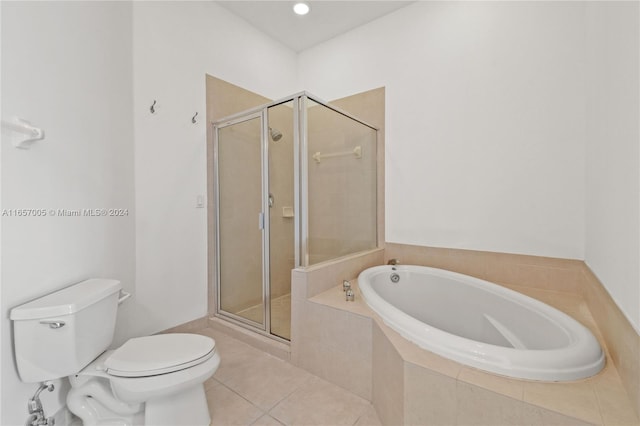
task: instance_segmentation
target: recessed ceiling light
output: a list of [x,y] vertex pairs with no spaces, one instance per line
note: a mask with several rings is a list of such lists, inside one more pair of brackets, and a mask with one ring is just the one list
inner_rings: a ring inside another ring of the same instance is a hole
[[310,11],[310,7],[305,3],[296,3],[293,7],[294,12],[298,15],[305,15]]

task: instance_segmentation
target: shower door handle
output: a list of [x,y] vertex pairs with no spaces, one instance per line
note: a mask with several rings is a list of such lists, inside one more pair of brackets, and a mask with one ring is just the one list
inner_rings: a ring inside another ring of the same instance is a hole
[[260,230],[264,230],[264,213],[260,211],[258,221],[258,225]]

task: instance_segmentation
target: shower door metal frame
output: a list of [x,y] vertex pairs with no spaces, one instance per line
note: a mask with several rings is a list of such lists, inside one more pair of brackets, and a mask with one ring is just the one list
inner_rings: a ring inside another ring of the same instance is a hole
[[[269,254],[270,230],[269,189],[269,133],[268,112],[269,108],[289,102],[293,102],[293,109],[294,193],[294,268],[308,267],[308,166],[307,99],[323,106],[377,131],[378,128],[334,106],[307,92],[303,91],[258,107],[234,114],[212,123],[213,129],[213,154],[214,176],[213,194],[215,202],[214,237],[216,254],[215,259],[216,271],[214,275],[216,310],[214,314],[240,326],[248,327],[265,336],[290,345],[290,341],[271,333],[270,272]],[[222,310],[220,294],[220,269],[219,206],[218,129],[236,124],[256,118],[261,118],[261,132],[262,220],[262,253],[263,323],[260,324],[235,314]]]
[[[214,225],[214,235],[216,251],[215,261],[216,265],[215,281],[216,285],[216,315],[220,315],[233,322],[244,326],[248,326],[266,335],[270,329],[270,305],[264,302],[268,299],[269,286],[268,232],[269,222],[266,218],[269,212],[265,208],[265,188],[268,195],[268,181],[265,184],[265,173],[269,170],[265,169],[265,158],[268,158],[264,141],[265,132],[268,132],[268,125],[265,131],[265,111],[252,112],[236,117],[232,117],[213,123],[213,148],[214,180],[213,193],[216,207]],[[219,202],[220,190],[219,167],[219,130],[228,127],[255,119],[260,119],[261,130],[260,135],[261,174],[261,211],[258,217],[262,233],[261,237],[262,263],[262,292],[263,320],[261,324],[233,313],[223,310],[220,297],[221,287],[221,274],[220,237],[219,233],[220,225],[220,215]],[[266,201],[268,209],[268,196]]]

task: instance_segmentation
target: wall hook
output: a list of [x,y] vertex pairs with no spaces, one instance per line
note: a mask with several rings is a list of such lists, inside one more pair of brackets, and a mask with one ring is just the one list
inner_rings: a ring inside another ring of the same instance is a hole
[[14,117],[9,121],[1,120],[1,126],[19,135],[12,136],[12,142],[14,147],[22,149],[29,149],[34,142],[44,139],[45,133],[43,129],[34,126],[28,121],[18,117]]
[[197,124],[196,116],[197,118],[198,113],[197,111],[193,117],[192,116],[191,122],[195,124],[196,122]]
[[157,102],[158,101],[154,100],[152,105],[150,107],[150,111],[153,115],[156,112],[155,107],[155,106]]

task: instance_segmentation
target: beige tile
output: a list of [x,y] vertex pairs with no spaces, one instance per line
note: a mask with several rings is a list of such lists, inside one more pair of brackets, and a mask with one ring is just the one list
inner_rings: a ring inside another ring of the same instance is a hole
[[371,344],[366,349],[364,358],[359,352],[341,351],[334,348],[329,348],[332,354],[330,359],[335,359],[336,363],[329,363],[327,370],[326,379],[351,392],[369,401],[372,396],[372,369]]
[[456,421],[456,380],[410,363],[405,363],[404,376],[405,389],[404,404],[404,415],[405,423],[411,425],[453,425]]
[[306,321],[307,327],[313,326],[317,331],[321,340],[324,344],[332,346],[342,351],[347,352],[358,353],[362,357],[366,357],[366,352],[370,353],[371,341],[371,319],[357,314],[309,302],[308,307],[310,311]]
[[297,362],[300,367],[355,393],[367,399],[371,398],[371,319],[320,304],[307,302],[302,316],[303,330],[297,342]]
[[484,372],[468,367],[462,367],[458,376],[458,380],[466,383],[480,387],[517,400],[522,400],[523,396],[523,382],[520,380],[516,380]]
[[605,425],[639,425],[640,421],[633,408],[628,395],[624,387],[613,366],[611,366],[601,373],[597,380],[592,381],[599,404],[601,414]]
[[292,318],[291,330],[290,353],[290,359],[293,364],[299,366],[299,346],[301,339],[305,336],[305,331],[303,323],[303,319],[305,315],[304,306],[306,304],[306,300],[300,300],[292,297],[292,308],[291,312]]
[[369,405],[367,401],[337,386],[318,378],[313,378],[286,398],[272,409],[269,414],[277,420],[286,425],[353,425]]
[[490,255],[488,252],[484,252],[471,250],[450,249],[448,250],[449,262],[449,266],[447,269],[464,274],[483,279],[486,279],[488,275],[487,271],[488,261]]
[[312,378],[310,374],[286,362],[264,353],[263,356],[254,358],[251,362],[245,362],[243,368],[235,370],[233,375],[225,379],[224,384],[229,388],[266,412]]
[[549,272],[548,268],[535,265],[523,264],[516,264],[517,283],[516,284],[521,286],[538,288],[549,289]]
[[437,259],[443,259],[448,257],[447,249],[432,247],[387,243],[385,246],[385,255],[384,262],[386,263],[389,259],[394,258],[399,260],[401,264],[412,265],[434,266],[438,263]]
[[550,268],[573,269],[581,269],[583,263],[581,260],[562,258],[546,257],[542,256],[520,255],[516,255],[519,259],[518,263],[528,264],[535,265],[542,267]]
[[549,283],[548,281],[549,288],[557,291],[568,292],[578,294],[580,285],[582,278],[582,273],[580,269],[576,268],[549,268]]
[[371,399],[371,377],[372,371],[370,351],[371,345],[363,353],[346,351],[310,340],[300,345],[300,351],[299,366],[309,372],[338,385],[366,399]]
[[421,348],[403,337],[386,325],[378,316],[374,317],[377,325],[385,336],[393,345],[403,359],[408,362],[428,368],[453,378],[457,378],[462,365],[458,363]]
[[214,375],[215,379],[223,383],[227,382],[232,378],[244,371],[247,365],[252,365],[270,356],[265,353],[243,342],[241,342],[223,333],[207,329],[202,332],[216,339],[216,347],[219,352],[221,360],[220,366]]
[[575,293],[562,292],[532,287],[526,287],[511,285],[505,285],[505,287],[545,303],[570,316],[587,327],[591,329],[593,333],[597,336],[599,330],[592,316],[585,299],[582,296]]
[[204,383],[205,391],[206,391],[216,386],[222,385],[221,384],[221,383],[213,377],[211,377]]
[[524,382],[524,401],[554,411],[588,422],[596,424],[601,424],[602,422],[595,393],[589,380],[575,382],[559,383]]
[[637,416],[640,416],[640,338],[598,279],[585,264],[582,270],[585,282],[585,298],[596,322],[603,335],[612,360],[616,367]]
[[311,373],[320,377],[326,377],[326,366],[327,362],[334,362],[338,361],[330,358],[334,354],[326,345],[319,344],[311,339],[305,339],[300,343],[299,354],[299,361],[298,366],[303,369]]
[[373,364],[372,373],[372,400],[375,406],[380,419],[386,424],[400,424],[404,423],[404,390],[405,386],[404,379],[404,362],[393,345],[386,337],[376,323],[373,329],[373,349],[372,360]]
[[308,281],[309,287],[307,297],[311,297],[336,285],[342,282],[343,279],[351,279],[356,277],[363,270],[369,267],[382,264],[384,253],[384,249],[374,249],[367,252],[359,253],[324,263],[311,266],[305,269],[308,274]]
[[289,361],[290,357],[290,345],[270,338],[254,332],[219,318],[209,318],[209,327],[215,332],[221,333],[225,335],[247,344],[260,351],[266,352],[281,359]]
[[492,254],[487,258],[486,275],[486,279],[489,281],[500,284],[504,284],[517,285],[519,282],[519,272],[517,264],[506,262],[502,260],[502,256],[499,254]]
[[585,426],[593,424],[575,418],[563,415],[559,413],[526,403],[523,403],[522,420],[522,426]]
[[223,385],[211,387],[207,392],[206,395],[213,426],[240,425],[249,425],[263,415],[263,411],[229,389]]
[[485,425],[489,426],[508,425],[520,425],[522,422],[522,413],[523,405],[522,401],[516,400],[487,390],[473,385],[458,381],[456,389],[457,391],[457,416],[456,423],[460,425]]
[[357,279],[353,279],[349,281],[355,293],[355,300],[347,302],[345,298],[345,292],[341,289],[343,288],[342,284],[329,289],[315,296],[308,301],[327,306],[362,316],[362,317],[371,318],[373,313],[366,303],[360,292]]
[[254,422],[251,426],[281,426],[284,425],[269,415],[265,414]]
[[562,291],[577,291],[578,284],[582,282],[580,274],[581,262],[570,259],[561,259],[503,253],[499,253],[469,250],[437,248],[388,243],[385,252],[385,261],[391,258],[399,258],[403,264],[425,265],[454,271],[488,280],[492,282],[551,289]]
[[355,426],[383,426],[379,418],[373,405],[369,404],[355,424]]
[[292,272],[292,300],[307,300],[307,294],[306,290],[307,284],[307,274],[305,270],[299,269],[293,269]]
[[340,335],[343,327],[347,326],[348,313],[342,310],[319,304],[307,301],[305,305],[305,314],[303,318],[303,324],[306,336],[315,340],[317,343],[325,345],[334,344],[335,340],[342,339]]
[[[336,276],[337,272],[328,267],[322,267],[318,269],[307,271],[307,297],[312,297],[337,285],[342,282]],[[349,279],[352,277],[346,277],[346,276],[341,279]]]

